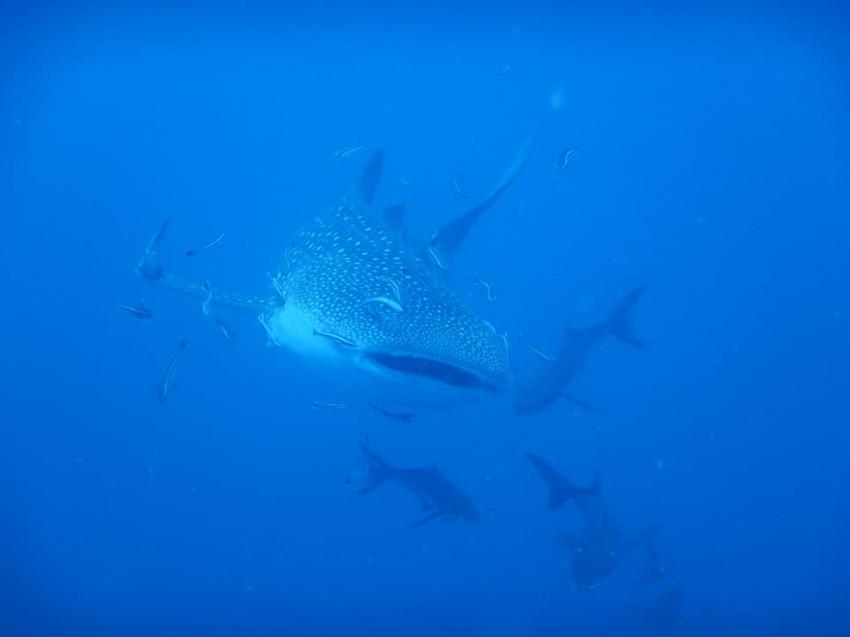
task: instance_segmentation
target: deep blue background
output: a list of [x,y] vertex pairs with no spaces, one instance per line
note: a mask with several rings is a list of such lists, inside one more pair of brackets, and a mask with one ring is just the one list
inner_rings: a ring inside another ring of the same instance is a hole
[[[660,521],[659,545],[681,579],[685,602],[677,634],[847,632],[850,565],[848,476],[850,359],[850,152],[847,15],[836,8],[641,8],[623,5],[555,9],[525,5],[409,12],[320,5],[287,11],[265,7],[71,11],[6,5],[0,14],[0,423],[0,629],[5,634],[464,634],[641,634],[632,584],[641,567],[638,555],[592,594],[573,591],[567,556],[551,544],[554,533],[581,524],[576,511],[546,512],[544,490],[522,452],[539,451],[580,482],[599,469],[610,504],[629,535]],[[354,397],[329,386],[290,354],[264,346],[263,330],[251,316],[227,315],[239,338],[228,345],[200,312],[199,303],[147,285],[132,274],[143,245],[166,214],[175,216],[165,261],[183,275],[247,293],[263,293],[287,239],[307,216],[332,204],[356,179],[366,154],[335,164],[329,158],[338,147],[361,142],[388,152],[378,205],[408,201],[411,225],[423,236],[465,207],[451,186],[462,170],[472,199],[484,195],[534,127],[540,135],[528,168],[475,232],[460,260],[455,284],[486,317],[510,332],[522,370],[541,364],[522,344],[553,350],[563,325],[598,321],[626,289],[644,281],[649,288],[635,316],[646,352],[607,343],[573,389],[600,409],[588,414],[562,403],[534,417],[516,417],[503,401],[422,414],[412,426],[382,419]],[[420,514],[410,496],[390,488],[359,498],[344,482],[361,464],[357,443],[364,436],[399,465],[439,464],[486,511],[483,523],[406,526]],[[152,390],[181,338],[190,340],[173,396],[160,406]],[[144,298],[157,318],[140,323],[112,308]],[[223,245],[191,261],[180,253],[225,231]],[[493,284],[499,300],[490,305],[470,280],[474,271]],[[565,147],[576,148],[571,166],[556,176],[552,160]],[[315,411],[314,400],[347,403],[345,410]]]

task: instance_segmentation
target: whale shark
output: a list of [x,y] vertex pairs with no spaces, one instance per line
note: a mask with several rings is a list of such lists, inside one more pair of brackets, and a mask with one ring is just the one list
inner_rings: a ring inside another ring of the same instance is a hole
[[498,394],[511,386],[512,372],[506,338],[472,310],[450,287],[448,277],[453,259],[474,225],[520,173],[529,157],[534,136],[527,139],[494,189],[479,203],[434,232],[426,245],[416,245],[404,231],[404,206],[394,205],[382,213],[372,208],[384,159],[383,151],[372,153],[357,185],[343,195],[337,205],[315,215],[296,232],[284,250],[279,270],[270,276],[273,295],[254,297],[214,289],[211,285],[188,281],[165,270],[158,257],[168,226],[167,220],[147,245],[137,270],[145,279],[205,299],[205,306],[218,305],[254,312],[265,330],[269,344],[286,348],[331,368],[347,367],[422,392],[441,403],[460,394]]

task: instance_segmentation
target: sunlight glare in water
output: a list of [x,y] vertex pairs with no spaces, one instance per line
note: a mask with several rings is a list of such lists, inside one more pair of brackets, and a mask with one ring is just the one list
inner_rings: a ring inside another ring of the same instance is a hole
[[562,89],[558,86],[555,86],[550,93],[549,100],[549,105],[550,109],[554,112],[561,110],[564,101]]

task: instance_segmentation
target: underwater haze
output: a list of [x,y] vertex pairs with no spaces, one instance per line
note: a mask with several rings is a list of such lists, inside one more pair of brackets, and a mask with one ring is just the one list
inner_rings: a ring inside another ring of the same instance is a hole
[[98,4],[5,3],[0,10],[0,341],[0,635],[217,635],[850,635],[850,117],[850,13],[839,4],[506,3],[411,6],[315,3],[290,9],[270,3]]

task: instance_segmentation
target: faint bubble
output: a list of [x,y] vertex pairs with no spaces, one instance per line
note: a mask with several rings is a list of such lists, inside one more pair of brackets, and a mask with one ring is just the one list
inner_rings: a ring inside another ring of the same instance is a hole
[[563,94],[560,88],[556,86],[551,92],[549,98],[549,106],[552,111],[559,111],[563,106],[564,99]]

